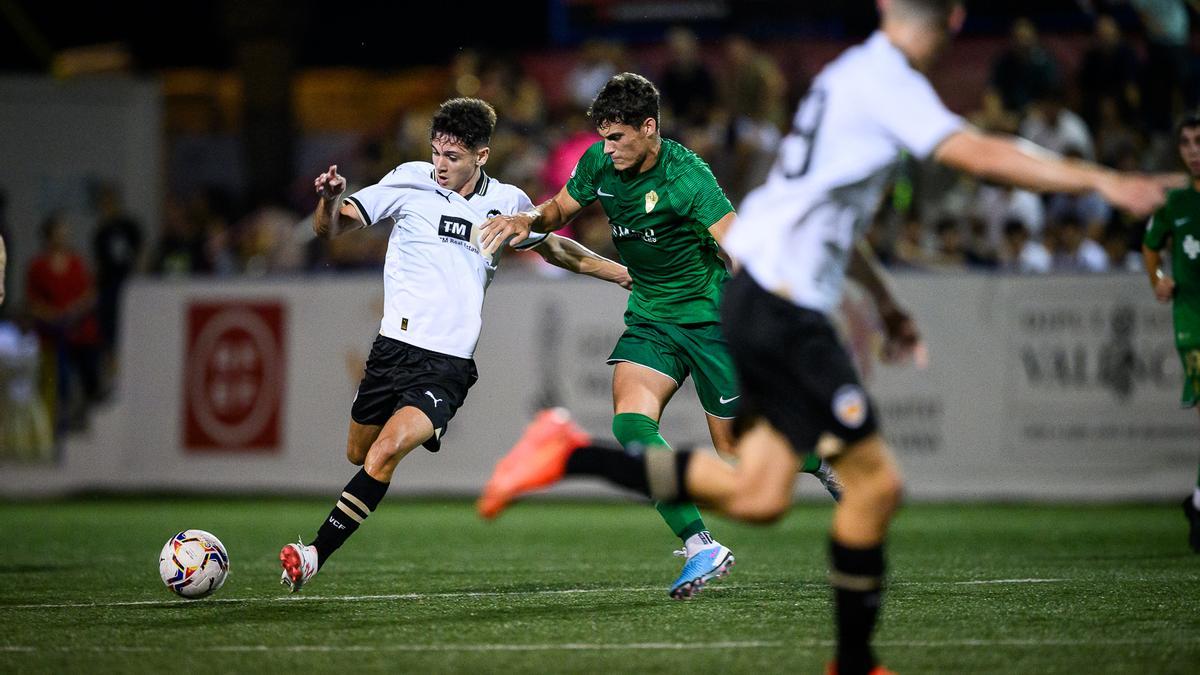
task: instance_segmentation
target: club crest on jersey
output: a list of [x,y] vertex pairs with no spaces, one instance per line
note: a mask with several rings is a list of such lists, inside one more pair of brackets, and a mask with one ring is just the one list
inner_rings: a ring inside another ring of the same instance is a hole
[[650,213],[655,207],[659,200],[659,197],[655,191],[651,190],[645,194],[645,209],[646,213]]
[[841,387],[835,392],[832,403],[832,407],[835,418],[844,426],[851,429],[857,429],[865,422],[867,415],[867,399],[861,387],[847,384]]

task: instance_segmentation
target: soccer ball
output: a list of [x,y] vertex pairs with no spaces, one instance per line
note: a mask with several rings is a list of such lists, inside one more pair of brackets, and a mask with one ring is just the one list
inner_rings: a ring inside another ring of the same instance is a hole
[[160,555],[160,576],[166,587],[183,598],[196,599],[206,597],[220,588],[226,580],[229,569],[229,559],[224,546],[213,534],[202,530],[190,529],[179,533],[166,542]]

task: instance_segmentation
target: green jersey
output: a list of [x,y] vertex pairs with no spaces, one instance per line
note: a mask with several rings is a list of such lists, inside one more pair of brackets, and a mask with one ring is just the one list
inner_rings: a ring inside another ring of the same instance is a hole
[[613,240],[634,282],[628,304],[627,321],[647,320],[678,324],[718,323],[721,292],[728,275],[709,228],[734,209],[705,162],[681,144],[664,138],[656,165],[642,174],[632,170],[618,172],[603,150],[603,140],[594,144],[581,157],[566,187],[569,194],[584,207],[598,198],[609,219]]
[[1143,243],[1152,250],[1162,249],[1170,238],[1170,249],[1172,273],[1176,286],[1173,308],[1177,348],[1182,349],[1200,349],[1200,194],[1192,187],[1169,191],[1165,204],[1155,213],[1148,226]]

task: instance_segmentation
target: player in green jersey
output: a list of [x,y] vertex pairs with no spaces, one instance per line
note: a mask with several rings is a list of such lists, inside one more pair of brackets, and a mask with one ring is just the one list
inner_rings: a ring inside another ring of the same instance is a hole
[[[587,111],[601,138],[583,154],[566,186],[554,197],[529,213],[497,217],[485,225],[484,246],[494,248],[510,238],[515,246],[531,232],[549,232],[564,226],[584,207],[598,200],[609,218],[613,240],[634,282],[624,318],[626,329],[607,361],[614,366],[613,385],[614,408],[613,433],[625,449],[637,452],[656,447],[669,447],[658,427],[663,409],[687,376],[692,375],[716,450],[726,455],[734,449],[733,419],[740,395],[733,364],[720,327],[720,299],[729,276],[717,245],[735,218],[734,209],[705,162],[686,147],[659,135],[659,94],[652,83],[640,75],[625,72],[609,79]],[[733,561],[732,553],[713,539],[694,504],[659,502],[656,507],[683,545],[684,568],[669,590],[673,598],[688,599],[709,580],[726,574]],[[827,465],[814,455],[803,469],[818,476],[836,498],[838,485]]]
[[[1172,303],[1176,344],[1183,364],[1184,378],[1181,402],[1182,407],[1197,407],[1200,390],[1200,113],[1184,118],[1178,129],[1178,144],[1180,155],[1192,179],[1188,186],[1168,192],[1165,204],[1155,213],[1148,226],[1143,243],[1143,255],[1150,283],[1158,300],[1164,303]],[[1200,553],[1200,475],[1192,495],[1184,499],[1182,506],[1189,523],[1189,543],[1194,552]],[[1162,260],[1159,252],[1170,244],[1171,276],[1165,275],[1160,267]]]

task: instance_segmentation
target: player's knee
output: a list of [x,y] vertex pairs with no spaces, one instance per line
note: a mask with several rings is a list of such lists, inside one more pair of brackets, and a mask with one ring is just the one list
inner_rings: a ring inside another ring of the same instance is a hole
[[891,514],[897,510],[902,500],[904,486],[902,476],[897,468],[889,465],[881,469],[868,481],[865,486],[871,499],[881,513]]
[[771,524],[780,520],[786,513],[790,506],[790,496],[785,494],[771,494],[766,491],[743,490],[727,504],[724,510],[730,517],[746,522],[756,524]]
[[362,448],[355,444],[351,443],[347,445],[346,452],[347,461],[356,466],[361,466],[364,464],[369,448]]

